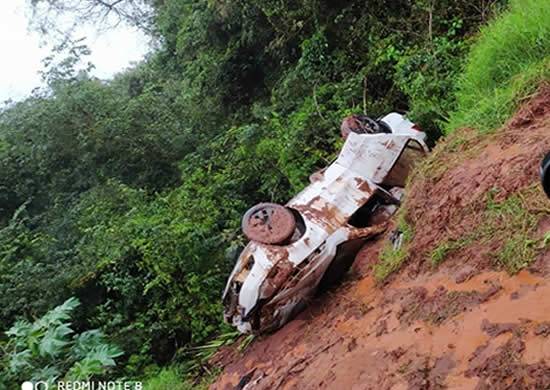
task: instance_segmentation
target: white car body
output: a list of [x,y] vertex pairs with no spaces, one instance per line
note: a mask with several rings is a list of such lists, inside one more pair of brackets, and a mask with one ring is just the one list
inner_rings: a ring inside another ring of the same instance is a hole
[[[320,178],[308,186],[285,205],[302,218],[301,233],[297,239],[287,245],[269,245],[251,241],[242,252],[230,276],[223,295],[225,307],[225,319],[244,333],[258,333],[275,329],[287,322],[305,303],[314,293],[341,246],[348,242],[362,242],[375,234],[381,233],[385,227],[380,225],[356,227],[349,223],[356,212],[374,197],[393,198],[389,191],[393,188],[402,189],[409,171],[416,160],[428,151],[425,141],[426,134],[416,129],[414,124],[400,114],[392,113],[380,119],[390,129],[392,133],[364,134],[350,133],[337,159],[325,170]],[[397,206],[387,207],[391,215]]]

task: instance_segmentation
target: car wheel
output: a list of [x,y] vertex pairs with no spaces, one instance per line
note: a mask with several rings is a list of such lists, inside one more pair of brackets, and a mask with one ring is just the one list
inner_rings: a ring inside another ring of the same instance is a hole
[[543,159],[541,165],[540,176],[541,174],[541,182],[544,190],[548,197],[550,197],[550,152],[546,154],[546,155]]
[[391,129],[386,125],[381,125],[382,121],[380,123],[365,115],[352,115],[345,118],[344,119],[341,125],[341,134],[342,138],[346,139],[351,132],[359,134],[370,134],[387,133],[391,133]]
[[246,237],[250,240],[266,244],[281,244],[288,240],[294,232],[296,227],[296,221],[292,212],[283,206],[272,203],[260,203],[247,211],[243,217],[242,224],[242,230]]

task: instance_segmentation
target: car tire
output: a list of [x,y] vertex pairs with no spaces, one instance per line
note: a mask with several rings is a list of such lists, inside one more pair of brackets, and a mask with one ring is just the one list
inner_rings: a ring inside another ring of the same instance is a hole
[[391,129],[387,125],[382,122],[377,121],[365,115],[352,115],[345,118],[342,123],[340,129],[342,138],[346,139],[350,133],[363,134],[391,133]]
[[242,221],[242,231],[249,240],[265,244],[281,244],[288,240],[293,234],[296,228],[296,220],[294,214],[290,210],[283,206],[273,203],[260,203],[247,211],[244,215]]

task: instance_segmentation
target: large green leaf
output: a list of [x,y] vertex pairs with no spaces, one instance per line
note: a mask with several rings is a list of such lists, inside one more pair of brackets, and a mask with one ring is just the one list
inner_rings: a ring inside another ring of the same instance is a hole
[[73,333],[73,331],[68,324],[62,324],[48,330],[45,334],[40,342],[39,347],[39,352],[41,356],[48,356],[55,357],[61,354],[66,346],[70,344],[71,340],[68,336]]
[[31,367],[32,354],[30,350],[23,350],[23,351],[12,353],[9,357],[9,368],[11,372],[18,372],[26,368]]
[[87,331],[75,336],[74,340],[74,344],[72,348],[72,354],[76,357],[80,359],[84,358],[91,352],[96,348],[100,347],[104,342],[104,337],[103,333],[99,330],[96,329],[94,330]]

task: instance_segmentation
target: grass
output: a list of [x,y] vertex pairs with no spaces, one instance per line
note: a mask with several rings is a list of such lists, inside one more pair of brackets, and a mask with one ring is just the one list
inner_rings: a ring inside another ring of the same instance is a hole
[[[239,341],[241,335],[238,331],[228,330],[207,343],[180,351],[180,358],[186,362],[176,367],[172,367],[164,370],[144,382],[144,390],[169,390],[208,389],[210,384],[215,380],[219,373],[219,369],[210,367],[208,362],[221,347],[233,344],[238,343],[236,348],[240,352],[244,352],[255,339],[255,335],[250,335],[243,338]],[[198,373],[201,373],[200,378]]]
[[403,234],[403,238],[401,246],[395,250],[392,244],[388,241],[385,243],[379,256],[379,261],[374,266],[374,276],[376,280],[381,281],[385,280],[390,275],[399,269],[406,260],[408,256],[408,249],[407,247],[414,234],[412,227],[405,221],[406,213],[406,205],[403,205],[399,210],[397,217],[397,222],[398,230]]
[[239,352],[244,352],[250,345],[255,339],[257,337],[253,334],[248,334],[250,335],[245,336],[241,342],[240,343],[238,347]]
[[440,244],[431,252],[430,259],[432,266],[437,266],[444,261],[449,254],[465,247],[473,241],[471,237],[466,238],[462,238],[458,240],[445,240]]
[[468,56],[466,66],[458,82],[456,97],[456,110],[451,113],[445,132],[449,133],[458,128],[473,127],[485,132],[496,129],[508,119],[524,97],[532,94],[542,80],[547,80],[550,76],[550,3],[546,0],[512,0],[508,10],[487,26],[482,29]]
[[227,331],[219,334],[212,340],[204,344],[184,349],[179,352],[186,362],[183,366],[184,371],[188,373],[194,373],[205,370],[208,370],[208,362],[221,347],[236,343],[241,336],[239,332],[227,327]]
[[143,382],[143,389],[146,390],[207,390],[215,378],[214,374],[203,378],[198,384],[182,376],[177,368],[172,367],[164,369],[158,374]]
[[[550,2],[546,0],[511,0],[508,9],[481,30],[467,57],[464,69],[455,86],[456,106],[443,130],[447,134],[453,133],[453,137],[446,140],[426,159],[419,165],[414,174],[417,179],[436,180],[450,168],[477,152],[486,138],[483,134],[496,130],[509,119],[523,100],[532,95],[542,82],[550,79]],[[470,127],[480,131],[466,131]]]
[[540,239],[535,237],[536,229],[541,216],[550,214],[550,205],[540,189],[540,185],[537,183],[511,196],[502,202],[495,202],[494,197],[495,192],[488,193],[487,208],[485,215],[486,223],[480,230],[480,238],[487,241],[496,238],[502,240],[503,244],[494,256],[497,263],[502,266],[510,273],[515,273],[524,268],[534,261],[542,245],[537,245],[539,242],[544,245],[544,237]]
[[[239,352],[244,352],[255,338],[252,334],[237,342],[241,335],[236,331],[230,330],[219,335],[214,339],[209,342],[202,345],[180,351],[181,357],[186,362],[178,366],[174,366],[164,369],[157,374],[145,380],[143,385],[144,390],[189,390],[193,389],[197,390],[208,389],[210,384],[216,379],[219,373],[219,369],[209,367],[208,361],[221,347],[239,342],[237,348]],[[198,372],[203,372],[199,378]]]
[[393,249],[390,243],[385,245],[379,257],[379,260],[374,267],[374,275],[377,281],[381,281],[385,280],[391,274],[399,269],[406,259],[408,255],[406,248],[402,247],[398,249]]
[[539,183],[537,183],[510,196],[503,201],[498,202],[494,200],[498,192],[497,188],[487,193],[486,209],[482,219],[485,222],[467,236],[457,240],[445,240],[432,251],[430,257],[432,265],[436,266],[443,262],[451,252],[462,249],[471,245],[479,244],[484,246],[493,241],[497,240],[501,242],[500,246],[492,256],[496,264],[512,274],[516,273],[533,262],[540,251],[546,248],[550,239],[550,232],[540,238],[535,237],[538,222],[543,214],[550,215],[550,205],[540,189]]

